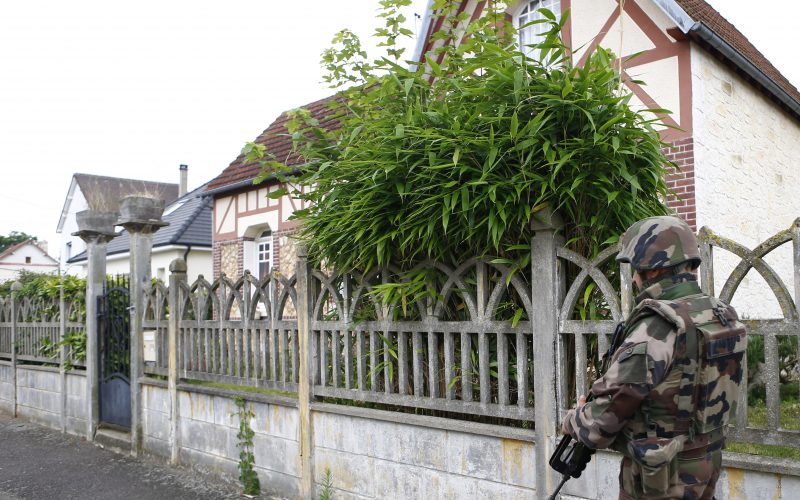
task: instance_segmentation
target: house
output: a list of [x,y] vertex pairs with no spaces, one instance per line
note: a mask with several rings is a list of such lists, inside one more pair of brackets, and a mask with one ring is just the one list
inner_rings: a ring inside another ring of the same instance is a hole
[[[506,18],[518,27],[542,17],[538,9],[547,8],[557,13],[570,12],[562,37],[574,50],[572,56],[579,65],[597,46],[608,47],[621,56],[626,89],[633,94],[632,103],[640,107],[670,109],[672,113],[660,118],[671,127],[661,130],[666,155],[680,167],[665,179],[675,194],[667,204],[696,229],[706,226],[716,233],[754,247],[773,234],[791,226],[800,213],[800,198],[795,193],[800,180],[800,92],[738,30],[704,0],[514,0],[507,2]],[[286,237],[294,227],[287,217],[297,206],[293,199],[268,200],[265,194],[278,187],[277,179],[254,187],[251,182],[260,169],[240,156],[209,184],[209,192],[214,198],[214,269],[234,276],[261,265],[261,259],[271,259],[270,265],[289,268],[280,262],[293,254],[291,240]],[[733,303],[742,313],[780,317],[780,308],[762,278],[753,272],[746,276]],[[256,139],[277,159],[296,164],[286,132],[284,113]],[[433,39],[431,35],[447,26],[430,11],[424,16],[414,60],[437,57],[435,49],[450,38]],[[460,0],[457,11],[472,20],[483,14],[487,0]],[[791,285],[792,270],[790,255],[771,256],[770,265]],[[727,276],[741,258],[720,253],[714,257],[718,276]],[[324,123],[327,99],[303,106]],[[543,25],[536,24],[520,30],[521,41],[533,40]],[[271,245],[268,254],[258,251],[266,244]]]
[[[162,219],[169,224],[153,234],[153,241],[151,265],[153,276],[164,282],[168,281],[169,265],[175,258],[182,258],[187,262],[187,277],[192,283],[200,275],[212,277],[211,198],[203,195],[208,185],[205,184],[182,196],[166,206]],[[128,274],[130,270],[130,236],[126,230],[122,230],[118,236],[108,243],[107,248],[106,270],[108,274]],[[87,273],[87,255],[84,251],[67,260],[67,264],[82,276]]]
[[181,184],[164,183],[77,173],[73,175],[61,213],[56,232],[61,234],[59,262],[63,272],[74,274],[80,272],[80,268],[74,269],[67,264],[70,259],[85,251],[85,243],[78,237],[72,234],[78,230],[75,213],[91,208],[100,211],[117,212],[120,199],[126,196],[137,194],[153,194],[165,200],[167,205],[186,193],[186,168],[181,167]]
[[[518,27],[543,16],[537,10],[544,7],[558,13],[570,12],[562,35],[579,65],[597,45],[609,48],[621,57],[626,89],[633,94],[632,103],[649,108],[665,108],[673,112],[662,120],[672,127],[661,131],[662,139],[670,145],[663,152],[681,168],[666,177],[676,196],[668,200],[668,205],[695,228],[706,226],[716,233],[754,247],[778,231],[789,228],[800,215],[800,198],[796,194],[800,173],[796,166],[800,158],[800,92],[740,31],[704,0],[528,0],[507,2],[506,18]],[[753,271],[746,276],[733,302],[742,314],[766,317],[782,317],[776,300],[761,276]],[[425,37],[419,39],[415,56],[422,61],[444,40],[431,41],[431,35],[443,27],[429,11],[421,24]],[[791,288],[794,279],[790,255],[786,254],[771,255],[768,262]],[[716,277],[727,276],[741,258],[721,253],[715,256]],[[457,10],[472,18],[482,15],[487,1],[461,0]],[[532,39],[543,24],[521,29],[520,39]],[[717,281],[715,289],[719,291],[724,283]],[[642,79],[646,86],[633,82]]]
[[[289,236],[297,228],[297,222],[288,220],[295,210],[302,208],[304,203],[289,196],[284,196],[277,200],[269,198],[269,194],[285,186],[273,177],[258,185],[253,185],[253,179],[260,173],[260,165],[247,161],[241,153],[229,166],[208,184],[207,195],[213,197],[213,264],[215,277],[222,273],[232,277],[240,277],[245,269],[261,278],[274,267],[287,276],[294,273],[296,250],[294,242]],[[256,139],[256,143],[263,144],[270,156],[290,167],[301,163],[301,159],[292,153],[292,142],[286,127],[290,117],[284,112]],[[326,98],[304,106],[324,126],[332,126],[328,105],[332,98]]]
[[12,245],[0,254],[0,282],[16,279],[20,271],[25,271],[41,273],[57,273],[59,268],[58,261],[48,254],[46,248],[31,239]]

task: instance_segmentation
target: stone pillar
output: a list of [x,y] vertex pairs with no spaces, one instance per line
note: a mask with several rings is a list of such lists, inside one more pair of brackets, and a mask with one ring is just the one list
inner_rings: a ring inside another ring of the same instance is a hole
[[530,323],[537,326],[533,334],[534,371],[534,395],[535,399],[534,414],[536,434],[535,455],[535,468],[537,497],[544,498],[554,490],[558,483],[558,474],[548,466],[549,459],[555,448],[555,443],[559,435],[558,393],[559,367],[562,361],[560,357],[559,327],[560,291],[560,274],[557,252],[558,245],[563,244],[562,239],[557,232],[564,226],[559,217],[548,209],[536,213],[531,227],[534,233],[531,249],[533,318]]
[[311,363],[312,357],[310,323],[312,311],[311,303],[312,277],[307,257],[307,249],[304,245],[298,248],[297,271],[297,282],[296,287],[299,348],[299,385],[298,390],[300,430],[300,497],[304,499],[312,499],[314,494],[313,450],[313,438],[310,406],[312,396]]
[[141,393],[139,380],[143,375],[143,367],[142,324],[143,320],[144,290],[151,279],[151,260],[153,235],[159,228],[169,225],[161,220],[165,201],[152,198],[137,196],[131,196],[123,199],[120,206],[120,219],[118,224],[124,227],[129,234],[130,248],[130,337],[131,436],[132,455],[139,455],[142,450]]
[[179,409],[177,392],[178,374],[178,364],[177,360],[178,344],[177,340],[181,313],[181,286],[187,282],[187,269],[186,262],[180,258],[171,261],[170,268],[168,299],[169,308],[168,339],[168,389],[170,401],[170,427],[169,431],[170,461],[173,465],[179,463],[180,437],[178,430]]
[[86,243],[87,263],[85,320],[86,336],[86,390],[88,406],[87,411],[87,440],[93,441],[99,421],[99,346],[97,308],[98,298],[102,296],[106,274],[106,266],[107,244],[115,237],[114,226],[116,219],[116,214],[98,212],[91,210],[76,213],[79,231],[72,235],[78,236]]
[[12,415],[15,419],[17,416],[17,332],[18,314],[19,306],[17,300],[17,294],[22,289],[22,285],[16,280],[11,287],[11,379],[12,392],[11,397]]

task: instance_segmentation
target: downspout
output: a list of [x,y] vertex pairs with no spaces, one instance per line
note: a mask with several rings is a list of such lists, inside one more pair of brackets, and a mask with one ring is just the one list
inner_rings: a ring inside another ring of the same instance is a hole
[[191,245],[187,245],[186,251],[184,252],[183,259],[185,263],[188,262],[187,259],[192,247]]

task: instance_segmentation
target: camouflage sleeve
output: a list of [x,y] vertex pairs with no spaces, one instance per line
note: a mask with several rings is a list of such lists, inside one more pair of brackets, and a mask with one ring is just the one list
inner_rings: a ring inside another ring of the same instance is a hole
[[568,413],[562,426],[563,431],[590,448],[607,448],[634,415],[652,389],[663,381],[672,363],[676,331],[668,322],[657,316],[650,316],[641,320],[634,326],[622,345],[614,354],[607,372],[593,384],[591,391],[594,399],[586,404]]

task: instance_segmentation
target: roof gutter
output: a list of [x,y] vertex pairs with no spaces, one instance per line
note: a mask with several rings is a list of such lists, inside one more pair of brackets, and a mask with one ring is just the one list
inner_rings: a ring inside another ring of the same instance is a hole
[[703,22],[696,22],[687,33],[707,43],[735,65],[775,97],[781,103],[787,107],[796,115],[800,118],[800,102],[790,95],[774,81],[709,28]]
[[796,115],[800,117],[800,102],[790,95],[773,80],[765,74],[738,51],[730,45],[705,24],[692,19],[675,0],[653,0],[671,20],[685,34],[705,42],[734,64],[757,83],[770,93],[781,103],[787,107]]

